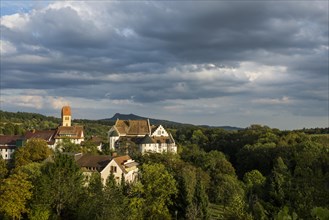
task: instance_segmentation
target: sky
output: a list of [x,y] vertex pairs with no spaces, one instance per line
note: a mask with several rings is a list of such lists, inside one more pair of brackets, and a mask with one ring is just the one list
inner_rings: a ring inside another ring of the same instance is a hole
[[328,1],[143,1],[47,1],[39,0],[11,1],[1,0],[1,81],[1,110],[15,112],[19,111],[40,113],[46,115],[60,117],[60,110],[63,105],[71,105],[73,118],[94,119],[110,118],[116,113],[127,114],[131,113],[147,117],[200,125],[248,127],[253,124],[259,124],[281,129],[293,129],[319,127],[329,127],[328,104],[329,85]]

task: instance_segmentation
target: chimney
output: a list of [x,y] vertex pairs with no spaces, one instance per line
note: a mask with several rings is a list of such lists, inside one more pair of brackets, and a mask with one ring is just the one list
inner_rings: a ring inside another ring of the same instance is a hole
[[117,155],[117,153],[116,152],[112,152],[112,157],[116,157]]

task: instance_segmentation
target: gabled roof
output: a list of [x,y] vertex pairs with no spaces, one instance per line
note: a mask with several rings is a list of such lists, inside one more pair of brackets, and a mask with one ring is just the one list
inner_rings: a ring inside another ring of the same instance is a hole
[[114,125],[117,130],[120,134],[121,135],[143,135],[150,134],[151,129],[150,126],[149,120],[120,120],[118,119]]
[[56,133],[55,138],[69,137],[72,138],[82,138],[83,136],[83,127],[81,126],[69,126],[71,127],[65,126],[59,126]]
[[113,125],[109,132],[109,136],[112,137],[116,137],[120,136],[116,127],[114,126]]
[[120,156],[113,158],[113,159],[119,166],[121,170],[125,173],[127,173],[127,172],[125,168],[124,163],[131,159],[129,155],[125,155],[124,156]]
[[160,126],[159,124],[158,126],[152,125],[151,128],[151,134],[153,134]]
[[25,137],[26,139],[37,138],[42,139],[48,142],[49,142],[54,138],[56,131],[57,130],[50,130],[38,131],[34,130],[32,131],[28,131],[25,133]]
[[9,148],[15,148],[16,146],[16,141],[19,140],[23,139],[23,137],[19,135],[0,135],[0,147],[4,149]]
[[96,144],[101,144],[103,142],[102,138],[101,138],[97,136],[92,136],[90,140],[92,142]]
[[107,155],[93,155],[85,154],[87,155],[83,155],[80,159],[77,160],[77,164],[81,167],[89,167],[96,168],[96,170],[100,172],[101,171],[111,162],[111,157]]
[[145,137],[140,140],[139,144],[149,144],[156,143],[156,141],[153,141],[155,140],[148,135],[145,136]]

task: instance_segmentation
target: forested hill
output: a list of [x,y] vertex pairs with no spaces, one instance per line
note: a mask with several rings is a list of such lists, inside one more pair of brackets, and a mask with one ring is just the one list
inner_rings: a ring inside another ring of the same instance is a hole
[[[50,116],[45,116],[41,114],[36,113],[22,112],[9,112],[0,110],[0,134],[21,134],[28,130],[35,129],[39,130],[46,129],[52,129],[57,127],[61,123],[61,119],[56,117]],[[148,118],[132,114],[123,114],[117,113],[111,118],[103,119],[99,120],[81,119],[74,119],[72,123],[77,124],[84,125],[87,136],[92,135],[105,136],[110,126],[113,126],[117,119],[126,120],[132,120],[146,119]],[[219,126],[197,125],[187,124],[170,121],[166,120],[156,119],[149,118],[151,125],[158,125],[160,124],[167,128],[176,129],[187,129],[192,130],[200,128],[205,130],[210,129],[223,129],[227,131],[233,131],[244,130],[243,128],[228,126]],[[310,134],[329,134],[329,128],[307,128],[309,129],[295,130]]]
[[171,121],[158,119],[154,119],[136,115],[134,114],[124,114],[116,113],[113,117],[106,119],[103,120],[115,122],[117,119],[124,120],[142,120],[149,119],[150,123],[153,125],[160,125],[160,124],[166,127],[173,127],[190,126],[194,126],[191,124],[185,124]]
[[[207,219],[211,220],[224,219],[250,220],[255,219],[329,219],[329,141],[328,128],[305,129],[297,131],[283,131],[260,125],[252,125],[242,130],[232,131],[216,128],[192,126],[169,128],[178,146],[178,154],[147,154],[141,155],[131,150],[130,156],[139,163],[140,181],[134,184],[125,184],[124,181],[117,186],[113,175],[108,179],[104,187],[99,176],[92,176],[89,185],[85,183],[78,165],[66,154],[56,154],[53,162],[43,161],[51,154],[45,142],[42,147],[37,140],[28,142],[15,152],[13,164],[8,170],[5,162],[0,156],[0,219],[128,219]],[[58,126],[59,119],[31,113],[16,113],[0,112],[1,120],[1,128],[3,132],[21,132],[25,129]],[[106,135],[112,121],[92,120],[76,120],[73,122],[84,125],[86,134],[102,134]],[[66,152],[88,152],[93,147],[86,144],[82,147],[74,146],[62,149]],[[104,147],[102,152],[94,151],[98,155],[111,153]],[[122,151],[126,152],[127,148],[124,144]]]
[[196,125],[184,123],[182,123],[166,120],[149,118],[132,114],[124,114],[116,113],[113,117],[105,119],[102,120],[106,121],[110,121],[114,122],[118,119],[125,120],[136,120],[149,119],[151,124],[154,125],[162,125],[166,127],[173,128],[184,127],[188,127],[192,126],[208,128],[221,128],[225,130],[240,130],[244,129],[239,127],[225,126],[216,126],[200,125]]

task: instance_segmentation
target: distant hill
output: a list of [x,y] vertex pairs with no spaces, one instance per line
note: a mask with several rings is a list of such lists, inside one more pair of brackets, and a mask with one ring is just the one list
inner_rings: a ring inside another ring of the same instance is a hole
[[115,122],[117,119],[124,120],[138,120],[149,119],[151,124],[154,125],[160,125],[160,124],[166,127],[173,128],[180,127],[193,126],[191,127],[198,126],[208,128],[222,128],[225,130],[242,130],[243,128],[227,126],[214,126],[202,125],[198,125],[188,124],[171,121],[158,119],[154,119],[136,115],[132,114],[124,114],[116,113],[113,117],[105,119],[101,119],[107,121],[111,121]]
[[113,121],[115,122],[117,119],[124,120],[138,120],[149,119],[151,124],[154,125],[160,125],[160,124],[166,127],[173,127],[190,126],[195,126],[191,124],[185,124],[171,121],[158,119],[154,119],[140,116],[132,114],[124,114],[116,113],[112,118],[104,119],[102,120]]

